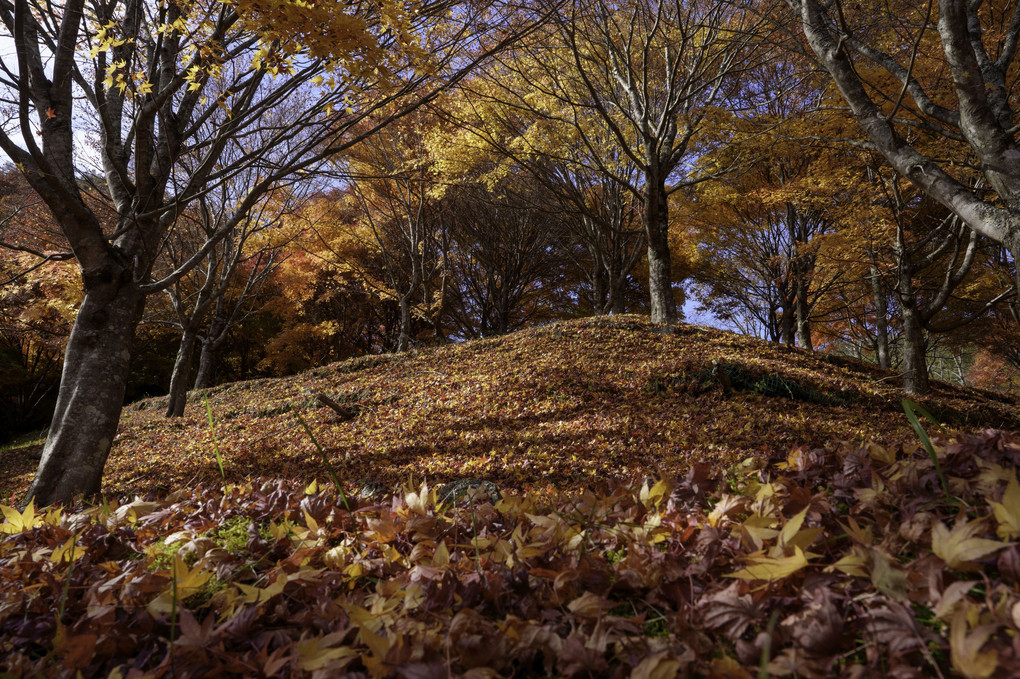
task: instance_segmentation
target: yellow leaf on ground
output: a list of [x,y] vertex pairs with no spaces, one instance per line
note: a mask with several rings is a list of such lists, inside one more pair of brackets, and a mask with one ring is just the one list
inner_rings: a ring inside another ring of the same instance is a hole
[[995,502],[990,503],[998,523],[997,533],[999,537],[1006,539],[1020,537],[1020,487],[1014,470],[1003,495],[1001,503]]
[[968,634],[967,612],[961,607],[954,616],[951,627],[950,636],[950,646],[952,666],[969,679],[983,679],[992,675],[998,667],[998,655],[996,650],[981,651],[982,646],[997,629],[997,625],[981,625]]
[[809,563],[804,553],[799,547],[795,547],[793,555],[778,558],[774,558],[762,555],[750,557],[752,564],[737,572],[724,576],[752,580],[763,580],[772,581],[787,577],[798,571]]
[[630,679],[668,679],[678,676],[683,665],[671,651],[661,651],[642,660],[631,672]]
[[359,657],[359,653],[348,646],[334,646],[343,642],[344,633],[335,633],[324,636],[297,641],[297,656],[299,669],[305,671],[316,671],[327,667],[331,671],[339,671],[355,658]]
[[72,535],[62,546],[55,548],[50,556],[50,561],[57,563],[61,563],[65,561],[76,561],[88,550],[77,550],[76,545],[77,535]]
[[28,505],[23,512],[19,512],[16,508],[3,505],[0,505],[0,511],[2,511],[6,519],[4,523],[0,525],[0,532],[11,534],[17,534],[33,528],[42,525],[43,521],[42,517],[36,516],[34,502]]
[[974,562],[1006,546],[1005,542],[977,537],[984,529],[983,523],[980,519],[963,523],[958,522],[951,531],[939,521],[932,526],[932,548],[934,553],[941,558],[952,568],[959,570],[977,569]]

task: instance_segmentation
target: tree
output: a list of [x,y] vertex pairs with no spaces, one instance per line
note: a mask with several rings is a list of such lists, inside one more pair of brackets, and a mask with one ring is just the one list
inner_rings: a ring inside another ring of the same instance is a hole
[[[170,383],[167,417],[183,416],[196,346],[202,346],[194,388],[208,387],[213,352],[224,339],[250,297],[256,295],[279,262],[287,237],[279,232],[282,220],[300,198],[287,189],[281,189],[264,196],[227,236],[218,241],[198,265],[165,290],[174,316],[170,323],[181,335]],[[198,247],[222,228],[223,222],[233,218],[231,207],[237,198],[233,190],[246,185],[234,182],[218,191],[198,196],[193,208],[182,214],[166,245],[164,261],[170,272],[179,269]]]
[[742,166],[718,180],[697,185],[688,209],[694,222],[701,225],[701,263],[697,276],[707,291],[703,307],[750,330],[758,330],[770,340],[813,349],[812,325],[825,318],[818,310],[828,292],[845,276],[837,267],[823,267],[825,243],[842,213],[838,206],[849,197],[844,169],[855,160],[844,145],[832,144],[810,138],[824,132],[832,122],[825,116],[812,113],[818,91],[811,78],[800,79],[798,65],[786,59],[761,65],[746,76],[761,89],[775,95],[755,101],[753,108],[732,120],[713,121],[712,129],[721,141],[698,161],[704,173],[715,174],[718,168]]
[[528,181],[514,186],[509,179],[491,191],[481,184],[464,184],[453,188],[444,195],[443,217],[448,223],[450,243],[449,261],[452,287],[448,312],[453,321],[456,334],[467,338],[487,337],[512,332],[530,323],[556,317],[556,297],[564,292],[560,254],[554,247],[556,232],[554,217],[533,207],[549,198],[547,193],[540,199],[528,193],[542,190]]
[[[880,3],[864,2],[850,7],[839,1],[787,0],[811,49],[832,79],[873,146],[896,171],[978,233],[1007,247],[1015,262],[1020,254],[1020,151],[1012,93],[1016,85],[1017,48],[1020,43],[1020,5],[1014,3],[947,0],[917,4],[908,2]],[[937,154],[921,145],[933,137],[951,144],[954,151]]]
[[885,245],[876,245],[867,252],[872,273],[872,285],[883,289],[875,294],[876,305],[880,306],[887,298],[886,290],[891,291],[898,314],[902,362],[903,386],[908,393],[923,395],[930,391],[928,361],[929,335],[946,335],[975,321],[1013,292],[1009,285],[1005,292],[988,285],[989,257],[977,233],[961,222],[959,218],[925,195],[911,195],[910,185],[902,186],[899,176],[877,178],[884,190],[877,209],[884,214],[890,233]]
[[505,94],[525,90],[529,84],[496,63],[459,85],[455,96],[446,96],[441,113],[454,122],[446,129],[433,133],[431,142],[437,161],[450,179],[466,176],[494,187],[507,176],[526,173],[544,189],[543,198],[551,198],[561,211],[560,245],[581,279],[578,292],[594,314],[625,313],[627,292],[636,287],[632,277],[646,247],[641,218],[641,202],[624,184],[635,181],[637,168],[617,146],[611,130],[597,118],[587,120],[583,139],[572,124],[546,116],[542,111],[550,105],[529,96],[527,108]]
[[412,339],[412,317],[415,313],[415,298],[419,316],[428,316],[442,301],[433,294],[433,281],[444,274],[440,229],[434,198],[436,180],[430,156],[422,141],[422,128],[426,121],[409,117],[364,143],[346,158],[351,195],[358,209],[357,223],[351,231],[370,234],[371,246],[378,253],[388,293],[394,296],[400,309],[398,352],[410,350]]
[[[300,9],[289,3],[127,0],[89,4],[82,0],[40,6],[24,0],[0,0],[0,19],[15,49],[0,54],[0,91],[18,114],[0,129],[0,145],[51,210],[81,271],[85,295],[67,346],[57,406],[38,472],[26,497],[47,505],[97,491],[119,418],[130,364],[132,339],[148,296],[173,284],[234,229],[261,197],[298,171],[312,169],[327,156],[339,153],[432,97],[500,45],[478,42],[484,35],[474,22],[490,7],[444,3],[374,6],[358,2],[325,3]],[[162,244],[182,214],[199,196],[253,168],[261,170],[229,220],[176,271],[158,281],[151,276]],[[106,183],[100,195],[116,209],[117,224],[107,229],[85,199],[78,175],[87,153],[76,141],[76,120],[94,120],[94,149]],[[240,152],[235,162],[223,163],[228,148]],[[390,115],[361,124],[385,106]]]
[[609,129],[612,142],[639,169],[632,178],[616,173],[607,163],[599,166],[641,201],[646,242],[650,305],[653,322],[669,324],[677,320],[669,242],[669,198],[675,191],[708,178],[690,173],[692,156],[698,149],[698,137],[706,121],[728,102],[735,103],[740,95],[740,75],[753,56],[752,42],[756,39],[757,21],[744,5],[718,0],[699,2],[641,0],[623,5],[575,0],[554,13],[551,31],[515,48],[514,58],[501,60],[501,68],[532,84],[526,91],[515,91],[505,85],[501,98],[523,108],[537,110],[542,117],[573,126],[594,160],[605,156],[600,140],[587,137],[593,121]]

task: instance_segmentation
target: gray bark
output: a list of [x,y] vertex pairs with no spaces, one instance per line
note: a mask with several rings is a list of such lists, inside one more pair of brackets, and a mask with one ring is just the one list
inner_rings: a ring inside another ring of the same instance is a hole
[[796,287],[796,333],[798,346],[809,351],[813,350],[810,316],[810,307],[808,297],[808,281],[802,278],[797,280]]
[[212,378],[215,353],[226,339],[231,326],[235,319],[240,306],[236,305],[228,312],[225,297],[217,297],[209,327],[199,341],[201,345],[198,367],[193,389],[203,389],[212,386]]
[[197,331],[191,326],[184,328],[180,342],[172,373],[169,391],[169,400],[166,412],[166,417],[179,417],[184,415],[188,387],[197,337]]
[[204,389],[212,386],[212,371],[215,348],[213,343],[207,339],[202,338],[198,365],[193,390]]
[[[1020,149],[1013,138],[1014,115],[1000,85],[1016,57],[1020,20],[1020,6],[1013,7],[1013,18],[998,44],[998,55],[992,59],[979,40],[973,40],[972,31],[984,38],[978,13],[982,3],[969,3],[963,0],[939,0],[938,31],[953,82],[958,108],[955,112],[935,104],[908,69],[874,47],[859,42],[828,14],[821,0],[788,0],[814,53],[833,80],[877,151],[902,175],[949,210],[976,232],[1006,246],[1015,260],[1020,254]],[[898,78],[921,112],[948,133],[958,133],[979,159],[984,177],[1002,201],[985,199],[982,193],[949,174],[938,162],[922,154],[895,128],[895,119],[885,115],[868,92],[849,56],[852,51]]]
[[647,245],[649,289],[652,323],[671,325],[676,323],[678,319],[676,304],[672,290],[671,259],[668,238],[668,199],[663,180],[651,177],[645,198],[645,221]]
[[870,279],[875,307],[875,313],[876,337],[875,342],[876,358],[880,367],[884,369],[890,369],[889,339],[888,332],[888,299],[879,274],[875,253],[869,253],[871,258]]
[[38,470],[27,494],[41,506],[57,503],[69,504],[82,496],[90,496],[99,493],[103,470],[116,432],[125,393],[135,327],[141,319],[145,298],[131,278],[130,268],[111,266],[99,282],[87,284],[86,293],[67,345],[58,399]]
[[794,304],[795,300],[784,300],[781,310],[779,341],[783,344],[790,347],[795,346],[795,338],[796,316],[794,308]]
[[902,329],[902,370],[903,388],[908,394],[925,395],[930,391],[930,383],[926,358],[926,345],[920,319],[916,311],[909,306],[904,306],[901,313]]

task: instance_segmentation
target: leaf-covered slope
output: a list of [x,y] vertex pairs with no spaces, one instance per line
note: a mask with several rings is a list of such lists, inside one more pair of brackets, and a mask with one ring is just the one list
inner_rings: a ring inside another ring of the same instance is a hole
[[[803,352],[726,332],[682,324],[674,334],[663,333],[640,317],[613,317],[557,323],[503,337],[444,346],[403,355],[369,356],[325,366],[288,378],[235,383],[191,394],[185,417],[173,421],[163,418],[164,399],[144,400],[126,409],[108,466],[105,487],[113,492],[171,489],[200,480],[220,480],[214,449],[218,445],[229,480],[268,475],[326,479],[327,472],[311,440],[291,410],[302,414],[342,480],[350,484],[369,478],[391,486],[409,477],[441,481],[460,476],[485,476],[508,488],[550,484],[566,487],[647,472],[681,473],[698,460],[717,461],[724,467],[750,456],[783,457],[796,445],[813,447],[830,440],[895,442],[912,436],[901,409],[895,375],[852,361]],[[1017,428],[1016,404],[988,393],[939,385],[936,394],[924,401],[930,410],[969,429],[987,426]],[[358,414],[347,420],[315,399],[321,393]],[[32,468],[24,462],[7,491],[27,487]],[[207,396],[215,424],[210,428],[204,403]]]

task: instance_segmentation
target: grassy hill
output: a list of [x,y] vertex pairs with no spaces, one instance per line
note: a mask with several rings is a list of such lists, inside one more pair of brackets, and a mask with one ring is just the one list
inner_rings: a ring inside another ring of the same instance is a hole
[[[664,334],[641,317],[623,316],[556,323],[497,338],[462,343],[400,355],[367,356],[317,368],[291,377],[234,383],[191,394],[185,418],[164,419],[165,398],[148,399],[127,407],[107,468],[105,488],[113,492],[166,491],[221,479],[214,451],[218,446],[228,481],[260,476],[326,480],[328,473],[313,442],[293,413],[300,413],[348,488],[366,479],[394,487],[409,479],[437,482],[465,476],[485,477],[507,488],[553,485],[566,488],[648,473],[681,474],[695,461],[709,461],[722,470],[749,457],[782,458],[795,446],[816,447],[830,441],[895,443],[916,440],[902,411],[897,375],[854,360],[800,351],[714,329],[682,324],[674,334]],[[935,392],[922,403],[949,425],[972,430],[985,427],[1020,429],[1018,404],[1000,395],[936,383]],[[0,453],[3,497],[27,487],[36,463],[31,446]],[[322,394],[357,414],[346,420],[315,398]],[[214,420],[210,427],[205,404],[207,398]]]
[[[185,418],[167,422],[160,399],[138,402],[126,414],[111,458],[103,502],[75,508],[0,508],[0,676],[434,677],[800,677],[925,676],[1005,679],[1020,675],[1020,435],[982,427],[1016,427],[1016,403],[942,385],[924,405],[965,432],[942,430],[932,445],[907,428],[893,374],[690,325],[668,335],[633,317],[559,323],[505,337],[398,356],[368,357],[327,366],[289,378],[225,385],[193,397]],[[468,475],[494,479],[504,490],[502,498],[449,502],[435,491],[440,481]],[[350,492],[362,478],[394,485],[392,494],[341,497],[326,480],[330,466]],[[34,461],[20,448],[1,452],[16,489],[26,486]]]

